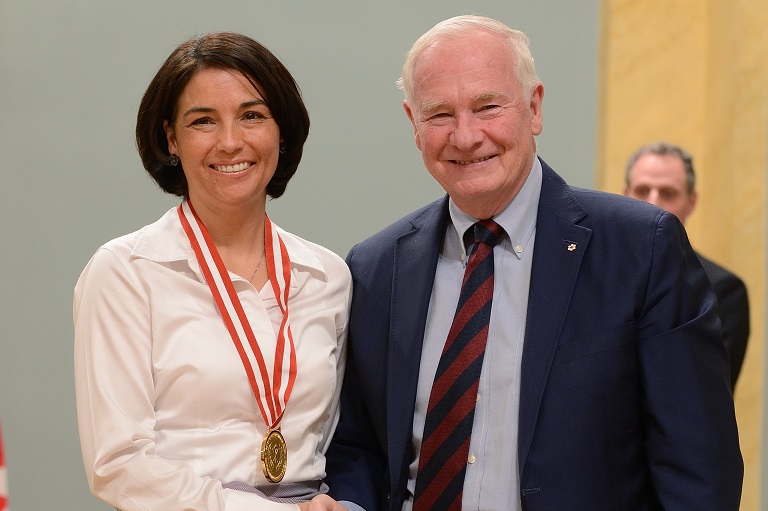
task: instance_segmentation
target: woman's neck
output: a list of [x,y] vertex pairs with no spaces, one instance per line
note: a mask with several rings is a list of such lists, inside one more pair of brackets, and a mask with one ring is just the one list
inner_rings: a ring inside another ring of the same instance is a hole
[[[212,207],[202,202],[198,205],[192,197],[190,201],[198,217],[209,233],[227,269],[232,272],[250,281],[255,285],[260,282],[259,289],[266,281],[266,267],[260,263],[264,252],[265,216],[265,201],[259,201],[246,205]],[[258,278],[261,274],[265,278]]]

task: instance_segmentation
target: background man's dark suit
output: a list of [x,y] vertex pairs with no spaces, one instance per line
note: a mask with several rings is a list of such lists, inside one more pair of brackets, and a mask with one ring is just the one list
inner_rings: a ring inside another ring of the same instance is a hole
[[[678,220],[667,212],[623,197],[569,187],[543,162],[544,173],[537,222],[522,368],[518,439],[521,490],[523,509],[635,510],[654,509],[738,509],[743,471],[728,377],[726,352],[720,339],[714,294]],[[424,329],[439,251],[448,220],[447,198],[423,208],[353,248],[348,257],[354,280],[347,371],[342,397],[342,418],[328,453],[327,478],[333,498],[355,502],[369,511],[379,509],[400,510],[405,496],[415,398]]]
[[726,269],[696,253],[708,277],[717,297],[719,315],[722,327],[722,334],[730,360],[730,373],[731,385],[734,390],[745,356],[750,329],[749,306],[746,286],[740,278]]

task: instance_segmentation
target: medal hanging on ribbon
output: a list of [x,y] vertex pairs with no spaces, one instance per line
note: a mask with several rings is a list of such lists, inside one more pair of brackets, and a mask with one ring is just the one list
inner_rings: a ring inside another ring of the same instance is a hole
[[[280,423],[294,384],[297,372],[296,354],[289,320],[288,303],[291,276],[289,255],[277,230],[265,214],[265,253],[269,280],[283,316],[278,330],[272,378],[270,378],[264,357],[249,323],[225,266],[207,230],[195,213],[190,201],[183,201],[177,210],[183,228],[189,239],[205,279],[241,359],[253,393],[268,429],[261,446],[260,458],[262,470],[267,480],[276,483],[281,481],[287,469],[287,446],[280,430]],[[254,365],[258,367],[260,378],[255,377]]]

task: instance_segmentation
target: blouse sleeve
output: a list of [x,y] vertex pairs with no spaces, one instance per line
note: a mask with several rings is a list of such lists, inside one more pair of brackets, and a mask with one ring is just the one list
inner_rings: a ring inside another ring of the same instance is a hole
[[330,418],[323,426],[323,440],[321,448],[323,454],[327,451],[338,423],[340,412],[340,396],[342,384],[344,377],[346,362],[346,352],[349,316],[352,294],[352,284],[351,275],[345,263],[342,262],[342,271],[338,277],[342,291],[338,294],[344,299],[344,304],[336,318],[336,336],[337,340],[336,359],[336,383],[333,396]]
[[187,462],[164,458],[155,454],[155,404],[151,356],[152,352],[151,310],[148,299],[139,281],[127,266],[126,262],[108,248],[102,248],[94,256],[84,270],[75,288],[73,313],[75,330],[74,353],[77,412],[82,452],[88,482],[93,495],[121,510],[202,509],[213,511],[280,511],[299,510],[297,505],[272,502],[254,494],[223,488],[221,482],[212,478],[198,476]]

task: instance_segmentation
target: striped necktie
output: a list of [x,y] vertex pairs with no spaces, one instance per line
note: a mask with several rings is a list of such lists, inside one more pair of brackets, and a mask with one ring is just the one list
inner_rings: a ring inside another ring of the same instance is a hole
[[504,229],[490,219],[478,222],[473,226],[475,245],[466,267],[455,316],[440,359],[431,392],[426,416],[414,497],[414,511],[441,510],[460,510],[462,494],[478,387],[488,333],[494,282],[493,248],[504,234]]

